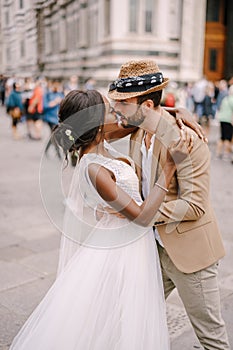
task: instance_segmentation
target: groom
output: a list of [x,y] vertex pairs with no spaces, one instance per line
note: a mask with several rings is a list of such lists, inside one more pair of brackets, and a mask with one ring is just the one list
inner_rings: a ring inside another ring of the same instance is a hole
[[[164,287],[166,299],[175,287],[177,289],[199,341],[206,350],[230,350],[224,322],[221,315],[220,299],[217,276],[219,259],[223,257],[225,253],[221,237],[209,199],[209,186],[210,156],[208,146],[193,132],[194,143],[189,157],[181,164],[177,166],[177,171],[169,187],[164,201],[154,219],[153,225],[160,258]],[[179,129],[174,118],[160,106],[162,91],[168,83],[169,79],[165,78],[154,61],[129,61],[122,66],[117,80],[111,84],[108,95],[111,100],[115,101],[115,110],[122,119],[122,125],[141,126],[131,134],[130,154],[135,162],[137,174],[140,181],[142,196],[146,197],[161,173],[167,154],[167,149],[171,143],[177,139]],[[145,123],[148,130],[142,130]]]

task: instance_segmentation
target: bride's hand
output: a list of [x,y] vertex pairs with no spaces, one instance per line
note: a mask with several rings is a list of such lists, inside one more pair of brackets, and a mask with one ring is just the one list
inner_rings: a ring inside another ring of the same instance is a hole
[[124,218],[126,217],[122,214],[118,212],[114,209],[108,206],[105,206],[105,207],[99,204],[98,204],[96,208],[95,209],[95,217],[97,221],[100,221],[103,217],[105,213],[106,213],[117,216],[119,218]]
[[198,123],[195,119],[193,115],[186,109],[182,107],[178,107],[176,111],[176,120],[179,127],[184,130],[187,129],[187,133],[189,132],[189,128],[188,130],[187,126],[193,130],[198,136],[201,139],[206,143],[208,143],[208,140],[202,127]]
[[178,125],[180,129],[184,130],[185,133],[187,138],[190,138],[190,142],[192,142],[192,132],[190,131],[194,131],[198,136],[201,139],[206,143],[208,143],[208,140],[203,129],[200,124],[199,125],[192,113],[187,110],[186,108],[180,107],[175,107],[177,108],[171,107],[164,107],[165,110],[171,114],[176,118],[177,125]]

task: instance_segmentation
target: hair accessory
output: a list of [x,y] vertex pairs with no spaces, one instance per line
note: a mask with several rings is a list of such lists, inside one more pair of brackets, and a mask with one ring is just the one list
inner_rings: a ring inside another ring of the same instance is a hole
[[65,132],[66,135],[68,136],[69,140],[74,142],[75,140],[73,136],[72,137],[72,133],[70,129],[66,129]]
[[158,65],[154,61],[150,60],[141,60],[137,61],[131,61],[127,62],[121,66],[120,72],[117,80],[115,80],[109,87],[108,97],[114,100],[122,100],[143,95],[149,94],[149,93],[161,90],[167,86],[169,79],[163,77],[163,75],[160,71]]
[[155,185],[166,192],[169,192],[169,190],[158,183],[156,181]]

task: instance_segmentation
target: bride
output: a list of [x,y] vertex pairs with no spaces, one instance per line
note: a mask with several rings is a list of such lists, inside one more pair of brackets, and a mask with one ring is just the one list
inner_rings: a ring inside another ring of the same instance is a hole
[[[165,196],[167,188],[176,169],[175,163],[181,162],[188,154],[186,141],[180,139],[177,144],[172,146],[167,153],[167,160],[162,173],[146,200],[142,201],[139,192],[139,185],[132,160],[116,151],[104,141],[104,121],[108,107],[100,93],[94,90],[84,91],[75,90],[70,92],[61,103],[59,114],[60,123],[53,136],[67,154],[71,150],[79,151],[79,162],[75,169],[67,202],[61,246],[58,275],[56,280],[44,298],[31,315],[11,345],[10,350],[146,350],[169,350],[169,342],[165,305],[159,261],[151,224],[154,216]],[[99,205],[103,208],[110,207],[121,215],[112,214],[107,208],[99,218],[96,210]]]

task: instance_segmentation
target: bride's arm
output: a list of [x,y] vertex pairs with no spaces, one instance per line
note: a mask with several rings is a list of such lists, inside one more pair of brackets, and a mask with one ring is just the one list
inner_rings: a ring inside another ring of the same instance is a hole
[[[171,157],[169,157],[157,182],[144,202],[140,206],[124,191],[116,184],[113,174],[104,167],[97,164],[89,164],[89,175],[92,182],[99,194],[109,205],[129,219],[142,226],[148,226],[151,222],[160,206],[166,194],[166,190],[176,170],[176,166]],[[179,144],[175,146],[176,151],[171,155],[175,159],[177,163],[181,162],[187,154],[187,148],[184,141],[180,139]]]
[[164,171],[164,175],[165,176],[161,175],[157,182],[161,187],[157,186],[158,185],[154,186],[146,200],[140,205],[139,205],[124,191],[117,185],[110,173],[107,169],[97,164],[90,164],[89,167],[89,175],[92,182],[99,194],[109,205],[129,219],[142,226],[148,226],[152,220],[160,206],[165,196],[166,192],[162,187],[167,188],[176,169],[174,165],[165,165]]

